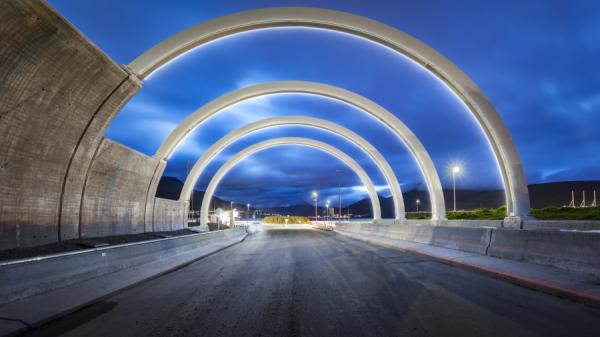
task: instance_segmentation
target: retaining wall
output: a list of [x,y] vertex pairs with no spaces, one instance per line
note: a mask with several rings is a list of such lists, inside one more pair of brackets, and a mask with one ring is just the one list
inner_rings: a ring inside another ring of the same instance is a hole
[[153,226],[152,231],[171,231],[186,228],[187,226],[187,203],[174,200],[155,198],[152,222]]
[[92,163],[86,182],[83,196],[81,220],[81,237],[92,237],[139,233],[145,232],[145,216],[147,195],[154,171],[159,162],[156,158],[150,157],[126,147],[108,139],[104,139]]
[[4,0],[0,12],[0,115],[0,146],[2,153],[0,160],[0,249],[37,245],[78,236],[82,191],[91,161],[106,127],[114,115],[139,87],[140,83],[123,68],[111,60],[43,1],[31,0]]

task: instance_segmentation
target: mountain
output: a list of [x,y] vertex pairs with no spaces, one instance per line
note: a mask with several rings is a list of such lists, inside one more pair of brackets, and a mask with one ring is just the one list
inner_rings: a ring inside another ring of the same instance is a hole
[[[156,197],[174,200],[178,200],[182,189],[184,184],[182,181],[175,177],[163,176],[159,182],[157,189]],[[193,195],[193,210],[200,210],[201,205],[204,195],[204,191],[194,190]],[[230,209],[230,202],[219,198],[213,195],[212,201],[211,208],[217,208]]]
[[[595,190],[597,194],[597,201],[600,202],[600,181],[571,181],[567,182],[558,182],[538,184],[532,184],[528,186],[532,208],[557,207],[568,205],[571,200],[571,191],[575,191],[575,197],[576,205],[580,204],[583,198],[583,191],[586,191],[586,202],[589,204],[593,198],[593,191]],[[478,208],[495,208],[505,205],[505,201],[504,190],[456,190],[457,209],[466,210],[470,210]],[[406,211],[412,212],[416,211],[416,199],[420,200],[419,211],[430,211],[428,191],[412,190],[403,193]],[[351,213],[358,214],[362,214],[366,213],[371,215],[371,207],[369,199],[367,198],[350,205]],[[388,202],[381,202],[382,212],[384,218],[393,214],[393,205],[391,197],[390,197]],[[444,189],[444,195],[446,202],[446,207],[449,211],[453,206],[453,191],[450,189]]]
[[[284,206],[268,208],[262,210],[272,213],[285,215],[300,216],[314,216],[315,210],[315,206],[307,203],[303,203],[295,205],[288,206]],[[319,214],[323,214],[323,207],[318,207]]]
[[561,206],[568,205],[571,200],[571,191],[575,191],[575,197],[576,205],[580,204],[583,198],[583,191],[586,191],[586,201],[589,203],[593,198],[593,192],[596,191],[597,195],[597,201],[600,202],[600,181],[569,181],[565,182],[559,182],[529,185],[529,189],[531,204],[531,208],[541,208],[551,206]]
[[[568,182],[558,182],[529,185],[530,200],[532,208],[540,208],[552,206],[558,207],[569,204],[571,197],[571,191],[575,191],[575,199],[577,206],[582,202],[582,191],[586,191],[586,200],[589,204],[593,197],[593,191],[596,190],[600,202],[600,181],[572,181]],[[460,189],[456,191],[457,203],[457,209],[468,210],[479,208],[495,208],[505,204],[504,190],[464,190]],[[162,177],[159,183],[156,197],[177,200],[184,183],[174,177]],[[415,189],[403,192],[406,211],[411,212],[416,211],[416,199],[420,200],[419,211],[429,211],[429,195],[426,190]],[[303,203],[295,205],[269,208],[264,210],[273,213],[289,215],[300,215],[309,216],[314,215],[314,205]],[[371,206],[370,199],[366,198],[342,208],[342,213],[347,213],[349,208],[351,214],[367,217],[371,215]],[[385,219],[393,217],[393,202],[392,198],[379,197],[381,206],[382,215]],[[194,209],[199,211],[204,192],[202,191],[194,190],[193,201]],[[447,209],[453,209],[453,191],[445,188],[444,193]],[[213,196],[213,207],[229,209],[230,202]],[[319,206],[318,213],[324,215],[324,208]]]

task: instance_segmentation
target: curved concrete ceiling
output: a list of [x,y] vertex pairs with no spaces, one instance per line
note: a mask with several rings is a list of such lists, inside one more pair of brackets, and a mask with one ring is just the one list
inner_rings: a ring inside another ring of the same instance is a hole
[[412,60],[438,78],[460,98],[474,115],[489,141],[496,157],[504,182],[508,216],[529,217],[530,205],[526,180],[519,155],[508,131],[497,112],[481,90],[469,77],[449,60],[430,47],[415,38],[392,27],[364,17],[337,11],[313,8],[293,7],[283,7],[245,11],[221,17],[202,23],[176,34],[154,46],[129,64],[129,68],[141,78],[145,78],[161,66],[185,52],[214,40],[242,32],[277,27],[310,27],[338,31],[364,38],[392,49]]
[[295,93],[312,94],[330,98],[344,102],[365,111],[387,126],[407,147],[417,162],[426,183],[430,195],[432,214],[432,220],[445,219],[445,205],[443,191],[440,179],[434,164],[425,148],[414,133],[392,113],[370,100],[347,90],[333,86],[314,82],[298,81],[280,81],[260,84],[236,90],[212,101],[203,106],[190,115],[174,129],[154,155],[163,160],[168,158],[187,134],[200,124],[215,114],[236,103],[256,97],[279,93]]
[[222,179],[234,166],[247,157],[255,153],[269,148],[286,145],[301,145],[316,148],[332,155],[343,161],[346,165],[356,173],[367,190],[371,201],[374,220],[381,220],[381,211],[378,196],[374,185],[368,175],[360,165],[348,155],[336,148],[332,146],[322,142],[306,138],[294,137],[285,137],[281,138],[275,138],[255,144],[246,148],[230,158],[215,174],[211,180],[206,190],[202,201],[201,212],[201,224],[206,225],[209,221],[209,206],[216,188]]
[[323,129],[338,135],[350,141],[359,147],[373,160],[384,176],[392,194],[396,219],[405,219],[405,211],[403,198],[399,182],[392,168],[379,151],[366,140],[352,131],[337,124],[318,118],[298,116],[291,116],[289,117],[278,117],[261,120],[247,125],[233,131],[216,142],[208,149],[203,154],[194,165],[187,177],[180,195],[180,201],[189,201],[194,186],[204,170],[213,159],[225,148],[236,141],[254,132],[271,127],[290,125],[300,125]]

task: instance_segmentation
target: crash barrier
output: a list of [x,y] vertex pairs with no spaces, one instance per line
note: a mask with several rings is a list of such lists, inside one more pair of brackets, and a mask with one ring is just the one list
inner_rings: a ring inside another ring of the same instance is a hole
[[481,254],[485,254],[489,244],[492,231],[492,228],[460,227],[437,226],[405,223],[401,225],[385,225],[365,223],[340,223],[336,225],[336,231],[344,233],[346,232],[368,236],[430,244],[436,246]]
[[521,230],[505,228],[436,226],[429,224],[414,224],[408,223],[392,225],[380,225],[369,223],[337,223],[335,231],[360,239],[377,239],[398,240],[422,243],[440,247],[447,248],[484,255],[551,266],[562,269],[600,276],[600,233],[594,232],[559,230]]
[[175,258],[197,249],[201,253],[208,254],[240,241],[245,237],[247,231],[243,228],[236,228],[226,230],[203,233],[97,248],[19,260],[8,261],[0,263],[0,305],[13,301],[48,292],[121,270],[139,266],[162,259]]

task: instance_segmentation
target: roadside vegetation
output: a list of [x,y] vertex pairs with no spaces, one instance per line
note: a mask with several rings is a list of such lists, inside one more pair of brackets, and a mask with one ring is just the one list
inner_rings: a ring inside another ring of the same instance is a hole
[[273,224],[286,224],[285,220],[287,219],[288,220],[287,224],[305,224],[310,223],[310,221],[307,217],[299,216],[267,216],[262,219],[263,224],[264,223]]
[[[590,208],[578,208],[556,207],[546,207],[548,208],[536,209],[532,209],[531,212],[532,216],[541,220],[600,220],[600,207]],[[502,220],[506,215],[506,206],[493,209],[478,209],[470,211],[461,211],[453,212],[451,211],[447,213],[447,219],[452,220],[464,219],[471,220]]]
[[548,208],[536,209],[531,210],[532,215],[538,219],[549,220],[600,220],[600,207],[586,208],[579,208],[557,207],[546,207]]
[[427,212],[407,212],[406,214],[406,218],[409,219],[413,220],[422,219],[431,219],[431,213]]
[[484,209],[477,209],[469,211],[449,211],[447,214],[447,218],[450,220],[466,219],[467,220],[503,220],[506,216],[506,206],[502,206],[498,208]]

